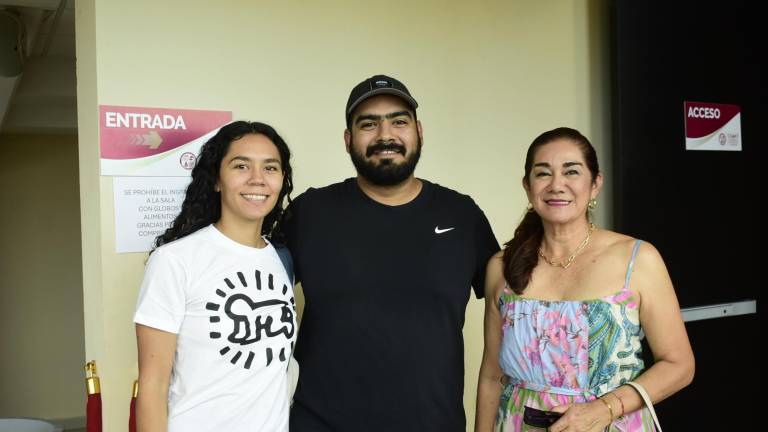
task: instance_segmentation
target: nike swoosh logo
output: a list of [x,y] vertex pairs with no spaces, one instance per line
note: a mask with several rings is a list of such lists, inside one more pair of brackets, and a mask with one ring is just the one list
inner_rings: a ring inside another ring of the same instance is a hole
[[453,227],[444,229],[440,229],[439,226],[436,226],[434,232],[437,234],[441,234],[452,230],[456,228]]

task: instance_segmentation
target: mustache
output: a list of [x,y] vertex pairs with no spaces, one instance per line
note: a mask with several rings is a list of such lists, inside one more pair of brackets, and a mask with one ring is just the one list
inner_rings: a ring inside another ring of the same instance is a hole
[[377,152],[386,151],[394,151],[406,156],[406,150],[403,145],[397,144],[390,142],[379,142],[367,148],[366,152],[366,156],[369,157],[373,155]]

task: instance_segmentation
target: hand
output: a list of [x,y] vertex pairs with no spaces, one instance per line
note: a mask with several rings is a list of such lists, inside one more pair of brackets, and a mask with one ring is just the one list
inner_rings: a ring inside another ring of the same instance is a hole
[[554,411],[564,413],[564,415],[547,430],[555,432],[567,431],[565,432],[598,432],[603,431],[612,421],[607,408],[600,400],[595,400],[590,402],[564,405],[560,405],[551,409]]

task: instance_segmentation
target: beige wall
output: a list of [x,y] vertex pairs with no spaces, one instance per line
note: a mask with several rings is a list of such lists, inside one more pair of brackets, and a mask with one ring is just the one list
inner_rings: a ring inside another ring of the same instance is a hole
[[[126,395],[137,372],[131,318],[145,258],[143,254],[115,254],[111,178],[98,178],[97,104],[198,109],[232,110],[236,119],[261,120],[275,125],[295,151],[296,191],[337,181],[355,173],[343,148],[344,106],[351,86],[374,73],[388,73],[405,81],[420,104],[419,117],[425,128],[425,148],[417,175],[470,194],[486,212],[501,242],[510,237],[526,202],[520,184],[522,160],[528,143],[542,131],[566,124],[602,139],[607,136],[604,101],[607,84],[601,66],[605,62],[594,34],[601,35],[599,1],[427,1],[393,0],[383,4],[338,1],[310,2],[224,1],[206,4],[179,0],[159,2],[149,0],[123,1],[78,0],[78,83],[81,180],[82,210],[87,359],[98,359],[102,368],[106,430],[119,430],[127,420]],[[474,414],[474,390],[482,345],[482,302],[471,300],[465,330],[467,359],[465,401],[470,425]]]
[[0,294],[0,416],[25,416],[55,419],[83,416],[85,403],[83,374],[84,346],[78,186],[77,138],[73,136],[0,135]]

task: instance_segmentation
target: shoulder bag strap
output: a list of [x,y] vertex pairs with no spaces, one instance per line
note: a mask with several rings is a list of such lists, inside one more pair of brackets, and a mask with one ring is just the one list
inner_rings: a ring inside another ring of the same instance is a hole
[[625,384],[632,386],[641,396],[645,404],[648,408],[651,415],[654,421],[655,426],[658,432],[662,432],[661,427],[650,397],[644,388],[639,383],[633,382],[626,382]]
[[[288,381],[288,397],[292,406],[293,401],[293,396],[297,386],[300,369],[298,362],[294,358],[293,353],[291,353],[288,363],[287,369]],[[291,283],[295,282],[294,276],[293,261],[289,249],[283,245],[277,244],[273,244],[287,274]]]
[[295,283],[294,276],[293,261],[290,252],[288,248],[282,245],[277,244],[273,244],[278,255],[285,269],[291,283]]

